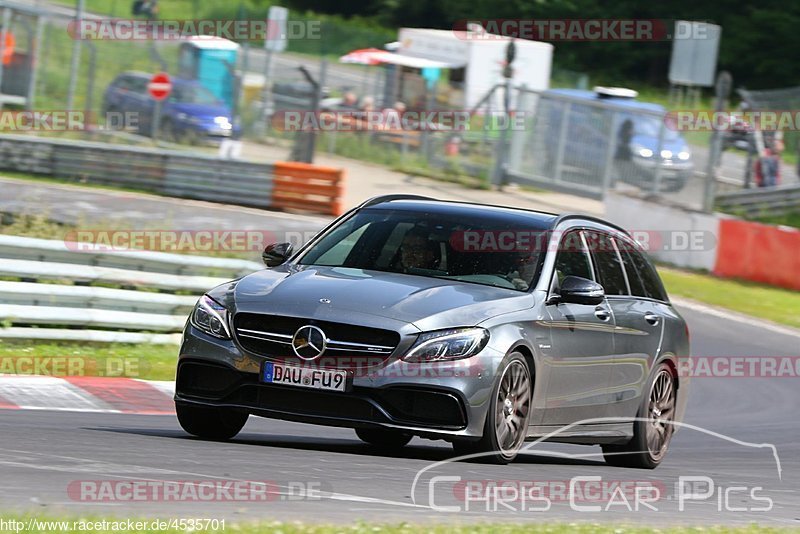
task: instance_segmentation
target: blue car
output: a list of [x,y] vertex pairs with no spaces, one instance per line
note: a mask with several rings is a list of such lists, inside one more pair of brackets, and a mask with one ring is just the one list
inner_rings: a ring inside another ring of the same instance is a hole
[[[664,122],[668,112],[662,105],[634,100],[637,92],[624,89],[597,87],[594,91],[571,89],[553,89],[542,93],[542,104],[545,108],[553,133],[546,140],[548,167],[553,168],[562,124],[567,128],[562,164],[565,169],[593,175],[602,175],[610,155],[613,161],[612,182],[617,180],[633,184],[646,189],[653,188],[657,173],[660,191],[674,192],[682,189],[695,170],[691,150],[680,132]],[[566,102],[571,103],[567,121],[562,120]]]
[[[161,117],[158,138],[169,141],[191,143],[216,143],[228,138],[238,138],[239,131],[238,127],[234,127],[231,109],[218,99],[207,89],[195,80],[172,79],[172,92],[162,103]],[[156,101],[148,94],[147,85],[153,75],[139,72],[125,72],[116,77],[104,92],[103,113],[137,113],[136,131],[141,134],[151,136],[153,132],[153,121]]]

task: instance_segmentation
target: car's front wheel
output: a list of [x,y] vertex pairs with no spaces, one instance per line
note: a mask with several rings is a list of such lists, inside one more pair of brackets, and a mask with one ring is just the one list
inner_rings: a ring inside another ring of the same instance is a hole
[[507,464],[514,460],[527,435],[532,395],[532,381],[529,367],[523,355],[514,351],[500,368],[500,379],[495,386],[485,424],[482,438],[477,441],[453,441],[454,452],[459,456],[480,453],[474,460],[499,464]]
[[248,413],[220,408],[200,407],[186,405],[176,403],[176,411],[179,423],[184,430],[190,434],[204,439],[215,440],[229,440],[238,434],[248,420]]
[[634,438],[624,445],[606,445],[602,447],[606,464],[621,467],[652,469],[660,464],[667,452],[670,441],[675,429],[673,424],[676,404],[676,387],[674,374],[667,363],[661,363],[654,373],[648,396],[642,400],[634,425]]
[[355,430],[358,437],[363,441],[377,448],[386,450],[399,449],[407,445],[413,436],[407,433],[396,431],[383,429],[359,428]]

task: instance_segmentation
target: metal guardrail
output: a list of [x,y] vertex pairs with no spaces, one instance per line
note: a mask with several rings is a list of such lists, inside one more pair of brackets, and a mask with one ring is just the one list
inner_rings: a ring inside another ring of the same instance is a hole
[[[145,251],[96,252],[75,250],[73,244],[57,241],[0,235],[0,276],[13,279],[0,281],[0,322],[7,323],[5,328],[0,327],[0,338],[22,339],[73,340],[99,342],[140,343],[178,343],[181,336],[173,334],[181,330],[199,295],[210,288],[263,267],[259,264],[243,260],[180,255]],[[121,286],[119,288],[85,285],[97,282]],[[44,280],[68,281],[73,284],[39,283]],[[196,274],[211,271],[220,276],[203,276]],[[81,330],[62,328],[78,326]]]
[[141,313],[161,313],[187,316],[197,300],[196,296],[169,294],[99,287],[23,282],[0,281],[0,302],[17,305],[53,306],[94,308]]
[[204,274],[213,273],[232,278],[263,268],[260,263],[234,258],[217,258],[149,251],[129,250],[102,251],[102,249],[86,251],[87,246],[70,242],[6,235],[0,235],[0,258],[44,261],[119,268],[130,270],[183,275]]
[[200,292],[225,282],[227,278],[221,278],[198,276],[186,276],[136,271],[131,271],[123,269],[38,261],[16,260],[7,259],[0,262],[0,276],[41,280],[59,280],[66,279],[83,282],[101,282],[123,286],[154,288],[172,291]]
[[178,151],[67,140],[47,139],[21,135],[1,135],[0,140],[0,170],[6,170],[49,175],[62,178],[76,178],[89,183],[138,189],[176,197],[224,202],[265,208],[271,205],[273,166],[269,164],[223,159],[207,155]]
[[760,215],[775,215],[779,216],[787,214],[800,212],[800,184],[790,186],[779,186],[738,191],[718,194],[715,198],[717,209],[746,217],[756,217]]

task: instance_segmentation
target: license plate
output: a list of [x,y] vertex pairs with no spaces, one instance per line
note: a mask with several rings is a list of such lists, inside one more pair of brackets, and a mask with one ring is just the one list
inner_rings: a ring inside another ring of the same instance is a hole
[[265,362],[261,376],[263,383],[268,383],[342,392],[347,391],[348,381],[348,372],[340,370],[320,369],[294,366],[269,362]]

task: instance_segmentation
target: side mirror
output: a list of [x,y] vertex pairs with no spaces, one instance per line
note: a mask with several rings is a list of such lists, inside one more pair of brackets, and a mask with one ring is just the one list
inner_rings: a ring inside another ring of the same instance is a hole
[[281,243],[274,243],[267,246],[262,254],[263,263],[268,267],[276,267],[286,262],[291,255],[293,248],[293,244],[286,242]]
[[593,305],[597,305],[603,302],[605,296],[603,287],[595,282],[581,277],[573,276],[566,276],[562,282],[560,288],[560,301],[566,303]]

